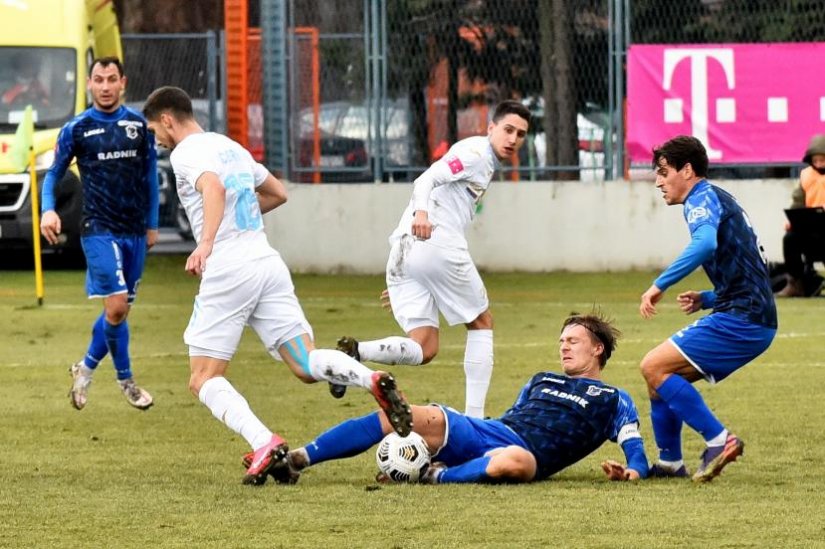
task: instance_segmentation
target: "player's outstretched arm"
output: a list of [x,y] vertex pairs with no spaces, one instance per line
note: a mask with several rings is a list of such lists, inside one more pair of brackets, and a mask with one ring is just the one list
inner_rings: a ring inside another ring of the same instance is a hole
[[610,481],[619,481],[638,480],[642,477],[639,472],[635,470],[625,466],[618,462],[613,460],[606,460],[601,463],[602,469]]
[[662,289],[661,291],[654,283],[641,297],[640,309],[640,315],[647,320],[656,314],[656,305],[661,299],[664,293]]

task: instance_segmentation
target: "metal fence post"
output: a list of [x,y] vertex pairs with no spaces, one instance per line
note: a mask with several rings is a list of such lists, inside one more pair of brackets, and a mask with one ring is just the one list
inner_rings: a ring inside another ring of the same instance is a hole
[[286,0],[261,0],[262,54],[262,67],[264,75],[263,105],[264,121],[264,137],[266,164],[272,170],[279,170],[284,178],[289,179],[288,134],[289,127],[287,86],[286,49],[287,25]]
[[210,29],[206,34],[207,78],[207,96],[209,103],[208,107],[209,123],[209,131],[217,131],[217,54],[216,33]]
[[614,0],[606,0],[608,5],[608,112],[606,134],[603,138],[603,142],[605,150],[605,178],[608,182],[613,179],[613,149],[614,121],[616,98],[616,91],[614,75],[616,70],[615,57],[614,37],[615,31]]
[[616,143],[615,154],[616,166],[615,179],[623,179],[625,174],[624,165],[624,83],[625,69],[624,62],[626,50],[625,45],[624,30],[625,26],[624,5],[624,0],[616,0],[616,70],[615,72],[617,80],[616,85],[616,118],[617,122],[616,127]]
[[371,127],[369,138],[374,171],[373,170],[374,181],[379,184],[383,179],[383,169],[384,151],[382,135],[384,106],[385,102],[383,80],[385,60],[382,49],[383,41],[383,35],[382,28],[385,23],[381,16],[383,0],[370,0],[370,6],[368,31],[370,35],[370,47],[371,69],[370,74],[371,80],[370,109],[372,113]]

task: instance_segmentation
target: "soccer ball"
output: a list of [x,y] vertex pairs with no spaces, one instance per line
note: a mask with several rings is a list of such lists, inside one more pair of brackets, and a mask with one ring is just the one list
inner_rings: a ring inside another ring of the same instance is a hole
[[379,444],[376,453],[376,461],[380,471],[388,476],[392,481],[416,483],[420,476],[427,468],[430,462],[430,455],[425,441],[419,434],[412,432],[406,437],[401,437],[396,433],[389,434]]

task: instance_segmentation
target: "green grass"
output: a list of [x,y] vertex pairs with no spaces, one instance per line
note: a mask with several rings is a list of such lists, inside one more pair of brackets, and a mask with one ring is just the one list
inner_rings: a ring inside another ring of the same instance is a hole
[[[544,482],[518,486],[380,486],[374,483],[374,452],[310,469],[296,486],[242,487],[240,457],[247,449],[245,442],[218,422],[187,390],[188,362],[182,338],[198,283],[183,273],[184,258],[151,256],[137,304],[130,317],[135,377],[155,395],[156,406],[144,414],[128,406],[117,388],[108,358],[97,373],[87,408],[78,413],[69,406],[67,366],[84,354],[89,330],[101,304],[84,298],[82,271],[47,271],[45,306],[36,308],[31,273],[0,271],[0,547],[541,547],[758,547],[825,546],[823,479],[825,407],[819,397],[825,377],[823,358],[823,299],[781,301],[779,335],[768,353],[718,386],[698,385],[710,406],[747,444],[745,456],[709,486],[680,481],[609,483],[597,465],[604,458],[622,459],[620,448],[608,443],[592,456]],[[615,317],[625,336],[605,372],[606,381],[629,390],[640,410],[648,455],[654,454],[647,399],[637,365],[647,351],[687,322],[672,300],[678,290],[707,285],[699,275],[671,290],[654,321],[641,321],[637,301],[655,273],[500,275],[485,275],[496,323],[496,366],[488,400],[488,414],[505,411],[529,375],[542,369],[558,369],[556,339],[562,318],[572,310],[586,311],[596,304]],[[341,402],[330,398],[325,384],[303,385],[280,363],[270,359],[252,333],[246,334],[228,375],[262,420],[297,447],[340,420],[373,410],[372,398],[352,388]],[[340,334],[369,338],[399,333],[392,317],[379,307],[382,277],[296,276],[297,291],[320,346],[332,346]],[[412,402],[439,401],[463,408],[463,327],[443,329],[441,353],[430,366],[392,368]],[[694,468],[702,445],[698,435],[686,429],[683,442],[689,467]]]

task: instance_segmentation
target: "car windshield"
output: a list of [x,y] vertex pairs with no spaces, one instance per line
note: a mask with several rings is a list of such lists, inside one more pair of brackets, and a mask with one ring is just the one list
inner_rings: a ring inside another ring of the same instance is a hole
[[9,125],[14,129],[21,120],[27,104],[32,106],[35,125],[38,129],[60,127],[74,115],[76,91],[76,66],[75,49],[65,48],[0,47],[0,131],[7,132]]

